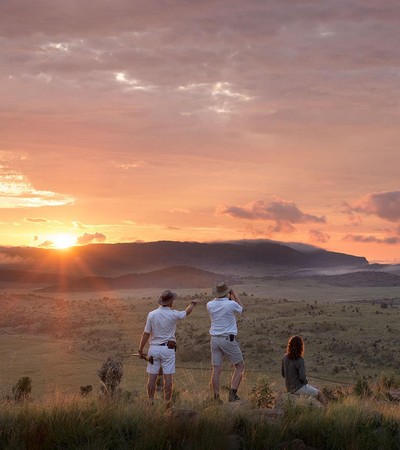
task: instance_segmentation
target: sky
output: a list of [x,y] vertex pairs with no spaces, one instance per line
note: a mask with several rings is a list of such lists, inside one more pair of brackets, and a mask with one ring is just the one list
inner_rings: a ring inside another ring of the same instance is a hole
[[0,245],[49,247],[103,243],[169,240],[205,242],[240,239],[269,239],[286,242],[303,242],[330,250],[364,256],[371,262],[400,262],[400,105],[400,5],[397,1],[347,0],[226,0],[0,0]]

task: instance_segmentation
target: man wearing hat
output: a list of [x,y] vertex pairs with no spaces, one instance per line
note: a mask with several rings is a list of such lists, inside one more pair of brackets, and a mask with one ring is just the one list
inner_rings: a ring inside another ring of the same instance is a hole
[[151,311],[148,315],[145,327],[140,342],[138,352],[140,357],[144,356],[143,349],[149,339],[149,346],[148,357],[153,357],[153,363],[148,362],[147,367],[148,379],[147,390],[149,399],[153,399],[155,394],[157,378],[161,367],[162,369],[164,384],[164,398],[167,403],[170,403],[172,395],[172,379],[175,372],[175,362],[176,340],[175,334],[177,322],[190,314],[198,302],[195,300],[183,311],[172,310],[173,301],[178,297],[176,293],[166,290],[160,296],[158,300],[159,305],[158,309]]
[[213,370],[211,380],[215,401],[221,402],[219,395],[220,376],[222,369],[224,355],[228,358],[235,368],[232,377],[229,395],[229,401],[232,402],[239,400],[237,393],[238,388],[240,384],[244,370],[244,365],[243,356],[239,344],[236,340],[237,331],[236,314],[241,314],[244,308],[242,302],[232,288],[228,287],[225,282],[219,282],[213,290],[215,298],[207,303],[207,310],[210,316],[211,322],[210,334],[211,336],[211,350]]

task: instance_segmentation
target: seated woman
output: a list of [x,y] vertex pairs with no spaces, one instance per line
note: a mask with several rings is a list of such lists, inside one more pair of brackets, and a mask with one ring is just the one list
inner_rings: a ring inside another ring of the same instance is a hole
[[303,357],[304,353],[304,342],[301,336],[293,336],[289,338],[287,346],[287,351],[282,360],[281,372],[285,380],[286,388],[288,393],[300,395],[301,394],[312,396],[317,398],[321,403],[325,404],[326,402],[325,398],[321,392],[316,388],[308,384],[305,371],[305,365]]

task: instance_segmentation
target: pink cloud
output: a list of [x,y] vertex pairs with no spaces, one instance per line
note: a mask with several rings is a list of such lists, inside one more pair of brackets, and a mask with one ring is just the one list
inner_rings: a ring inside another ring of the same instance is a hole
[[311,241],[321,243],[327,243],[330,239],[330,235],[326,233],[316,229],[313,229],[309,231],[309,234]]
[[53,241],[51,240],[47,240],[43,241],[43,242],[39,244],[39,247],[51,248],[55,246]]
[[394,245],[400,243],[400,239],[399,237],[391,236],[383,238],[378,237],[370,235],[365,236],[363,235],[348,235],[343,239],[346,241],[350,241],[360,243],[376,243],[381,244]]
[[261,199],[244,206],[223,206],[218,209],[218,213],[224,215],[228,215],[232,217],[241,218],[252,220],[273,220],[290,224],[303,223],[326,223],[326,220],[324,216],[318,217],[317,216],[302,212],[294,203],[282,200],[278,200],[267,203]]
[[48,221],[47,219],[41,218],[27,218],[24,220],[28,222],[39,223],[47,223]]
[[400,191],[388,191],[390,192],[372,193],[367,195],[351,204],[345,202],[345,207],[343,212],[353,215],[356,214],[373,215],[386,220],[394,222],[400,220]]
[[255,221],[259,220],[266,221],[272,221],[275,223],[269,226],[267,232],[268,235],[275,233],[290,233],[295,231],[293,224],[312,223],[327,223],[324,216],[319,217],[311,214],[306,213],[300,210],[294,203],[283,200],[277,200],[267,203],[261,199],[244,206],[225,205],[217,208],[217,215],[227,215],[231,217]]
[[86,245],[93,242],[103,242],[106,240],[106,236],[102,233],[97,232],[92,234],[88,233],[85,233],[81,236],[77,238],[77,244],[80,245]]

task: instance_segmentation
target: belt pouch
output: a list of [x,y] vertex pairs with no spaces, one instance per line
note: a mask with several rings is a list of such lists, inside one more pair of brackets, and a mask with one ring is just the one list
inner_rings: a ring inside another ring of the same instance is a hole
[[168,341],[167,342],[167,347],[170,349],[174,349],[176,351],[177,346],[175,341],[171,340],[170,340]]

